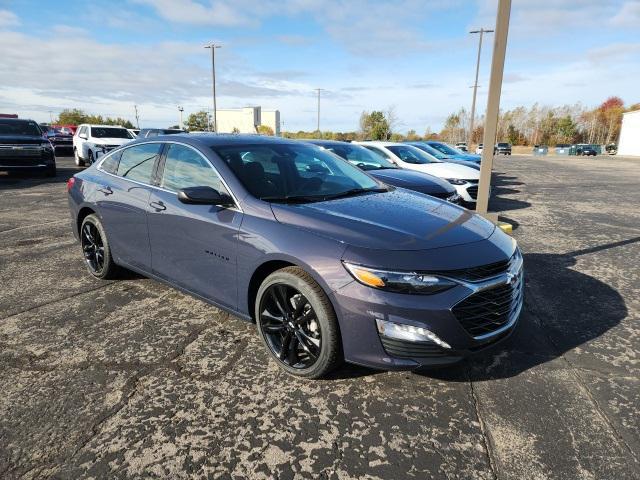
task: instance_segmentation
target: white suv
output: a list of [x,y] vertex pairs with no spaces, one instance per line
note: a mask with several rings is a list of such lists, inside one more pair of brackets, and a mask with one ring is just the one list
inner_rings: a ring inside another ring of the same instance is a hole
[[112,149],[129,142],[135,138],[132,135],[125,127],[109,125],[97,125],[83,124],[79,125],[73,138],[73,148],[76,166],[81,166],[94,163],[100,156],[105,154]]

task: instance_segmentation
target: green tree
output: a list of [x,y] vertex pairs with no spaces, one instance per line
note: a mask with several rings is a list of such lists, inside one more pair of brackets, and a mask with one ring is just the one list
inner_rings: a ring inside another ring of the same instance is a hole
[[186,124],[189,131],[206,131],[210,129],[209,120],[209,114],[205,111],[201,111],[190,114],[187,120]]
[[520,134],[512,124],[510,124],[507,129],[507,141],[513,145],[518,145],[519,141]]
[[273,130],[270,126],[266,125],[259,125],[257,128],[257,132],[262,135],[274,136],[274,132]]
[[360,127],[362,134],[365,139],[378,140],[387,140],[391,135],[391,130],[387,119],[382,111],[374,111],[370,113],[365,111],[361,113],[360,123]]
[[577,130],[576,125],[572,118],[568,114],[567,116],[560,118],[557,123],[557,143],[573,143],[577,134]]

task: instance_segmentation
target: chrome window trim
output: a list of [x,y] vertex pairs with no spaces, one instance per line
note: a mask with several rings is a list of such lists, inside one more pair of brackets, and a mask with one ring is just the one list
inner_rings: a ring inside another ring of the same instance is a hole
[[[196,148],[191,145],[181,142],[170,140],[165,141],[161,140],[154,140],[150,141],[142,142],[127,146],[123,145],[122,151],[139,145],[154,144],[176,144],[190,148],[202,157],[218,177],[231,196],[235,205],[232,207],[227,207],[227,209],[239,211],[240,213],[244,213],[237,198],[223,177],[206,156]],[[116,153],[121,150],[118,148],[107,153],[96,165],[96,169],[105,174],[140,185],[152,188],[176,195],[178,193],[162,187],[141,182],[124,177],[119,176],[106,171],[101,168],[103,162],[111,155]]]

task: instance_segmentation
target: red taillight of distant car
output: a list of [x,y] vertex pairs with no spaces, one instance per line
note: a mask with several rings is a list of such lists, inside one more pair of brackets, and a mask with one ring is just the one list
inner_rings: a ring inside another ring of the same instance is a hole
[[75,183],[75,177],[72,177],[68,179],[67,184],[67,192],[71,192],[70,191],[73,187]]

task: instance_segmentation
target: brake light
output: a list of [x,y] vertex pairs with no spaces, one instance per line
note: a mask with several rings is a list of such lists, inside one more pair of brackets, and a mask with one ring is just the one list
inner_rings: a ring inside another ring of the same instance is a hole
[[67,192],[70,192],[73,187],[75,183],[75,177],[70,177],[67,182]]

